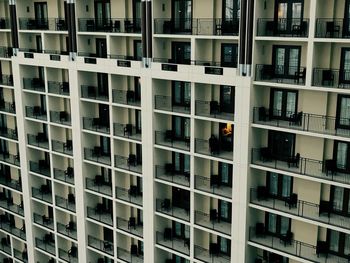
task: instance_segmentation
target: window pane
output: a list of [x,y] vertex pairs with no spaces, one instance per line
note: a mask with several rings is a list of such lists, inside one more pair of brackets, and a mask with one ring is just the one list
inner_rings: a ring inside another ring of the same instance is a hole
[[278,174],[274,173],[270,173],[269,188],[269,190],[270,194],[275,195],[277,195],[278,191]]
[[275,66],[276,64],[275,73],[278,74],[284,74],[285,56],[285,52],[286,52],[285,48],[277,48],[276,51],[276,57]]
[[186,137],[190,137],[190,119],[186,118],[185,120],[184,118],[184,136]]
[[273,110],[274,116],[281,116],[282,108],[282,100],[283,92],[281,91],[274,91],[273,98],[274,98],[273,105]]
[[191,84],[189,82],[185,82],[184,85],[184,101],[189,103],[190,102],[191,94]]
[[181,117],[174,116],[174,123],[175,127],[174,128],[174,132],[176,137],[180,137],[181,135]]
[[344,188],[334,186],[333,203],[333,208],[339,211],[342,210],[343,205],[344,189]]
[[291,177],[287,176],[284,175],[282,181],[282,196],[285,197],[290,197],[291,193],[290,194],[291,184]]
[[339,120],[341,125],[349,125],[350,123],[350,98],[346,98],[342,97],[341,99],[340,112],[340,120]]
[[269,219],[268,223],[269,221],[268,228],[269,232],[276,233],[276,225],[277,215],[273,214],[269,214]]
[[338,142],[337,145],[337,167],[341,169],[342,169],[346,168],[347,162],[347,155],[348,147],[347,143]]
[[349,234],[345,234],[345,238],[344,253],[346,255],[350,255],[350,236]]
[[331,235],[330,238],[330,250],[336,252],[338,252],[339,248],[339,232],[330,230]]
[[223,163],[220,164],[221,172],[221,180],[222,182],[227,184],[229,181],[229,164]]
[[174,166],[176,171],[180,171],[180,153],[174,153],[174,163],[175,161]]
[[220,216],[223,218],[229,218],[228,211],[229,213],[228,209],[229,205],[228,207],[228,202],[224,201],[220,201]]
[[184,155],[184,172],[186,172],[190,173],[190,156],[188,155]]
[[284,235],[285,234],[286,234],[289,229],[289,222],[290,222],[289,218],[283,217],[281,217],[281,230],[280,234]]
[[289,65],[288,74],[294,76],[295,74],[299,69],[299,49],[295,48],[291,48],[289,54]]

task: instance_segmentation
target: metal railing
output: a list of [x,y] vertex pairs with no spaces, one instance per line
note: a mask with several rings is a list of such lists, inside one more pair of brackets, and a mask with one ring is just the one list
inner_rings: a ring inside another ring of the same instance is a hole
[[[136,222],[136,226],[131,226],[129,225],[129,221],[124,219],[120,217],[117,217],[117,228],[127,232],[135,235],[142,238],[143,236],[143,229],[142,225],[138,225]],[[140,231],[137,231],[138,230]]]
[[[178,139],[174,138],[173,134],[170,134],[172,135],[168,137],[166,132],[159,131],[155,131],[155,144],[166,146],[178,149],[189,151],[190,149],[190,137],[186,137],[182,139]],[[172,130],[168,130],[171,131],[172,133]]]
[[339,69],[323,68],[314,68],[313,71],[312,85],[314,86],[330,88],[346,89],[350,89],[350,71],[348,70]]
[[141,254],[131,254],[131,252],[127,250],[120,247],[117,247],[117,257],[123,261],[131,263],[143,263],[144,261],[143,255]]
[[209,214],[205,213],[201,211],[194,211],[194,220],[195,224],[220,232],[227,235],[230,235],[231,231],[231,223],[221,221],[217,218],[218,219],[211,219]]
[[23,88],[27,90],[31,90],[36,91],[45,92],[45,81],[43,79],[37,78],[23,78]]
[[17,128],[13,129],[4,127],[0,127],[0,136],[3,137],[15,140],[18,140]]
[[74,255],[70,253],[70,250],[67,250],[67,251],[63,249],[59,248],[58,247],[58,252],[59,258],[64,260],[66,262],[73,263],[78,262],[78,253],[77,253]]
[[69,142],[63,142],[56,140],[51,140],[52,148],[52,150],[61,153],[66,154],[72,156],[73,154],[73,145]]
[[30,145],[46,149],[50,149],[49,148],[48,138],[46,137],[39,138],[39,135],[27,134],[27,141],[28,145]]
[[103,19],[91,18],[78,18],[78,31],[85,32],[99,32],[122,33],[141,33],[141,19],[137,18],[107,18]]
[[6,253],[7,254],[11,256],[11,244],[9,243],[5,244],[1,244],[0,246],[0,249],[1,251]]
[[[130,171],[141,174],[142,172],[142,164],[138,163],[136,159],[135,163],[131,163],[129,158],[124,156],[116,155],[114,156],[115,160],[115,167],[125,170]],[[137,157],[136,158],[137,160]]]
[[183,104],[185,105],[174,105],[172,101],[172,97],[170,96],[159,95],[155,95],[155,109],[169,111],[173,112],[188,113],[189,115],[191,108],[190,100],[187,101]]
[[162,180],[189,187],[190,185],[190,172],[186,173],[184,172],[182,173],[174,171],[166,171],[165,166],[156,165],[155,168],[155,177]]
[[163,233],[162,233],[158,231],[156,233],[156,244],[169,248],[181,253],[188,255],[190,254],[190,239],[188,238],[177,238],[173,237],[170,239],[165,238]]
[[134,195],[130,194],[130,193],[129,189],[128,189],[121,187],[116,186],[115,188],[116,194],[116,198],[127,202],[141,206],[143,205],[143,199],[142,195]]
[[157,197],[156,202],[156,210],[157,212],[172,216],[185,221],[190,221],[190,209],[188,205],[188,209],[181,208],[173,206],[172,202],[168,205],[166,205],[164,201],[167,199],[158,199]]
[[305,85],[306,67],[294,66],[288,66],[265,64],[257,64],[256,67],[255,81],[263,81],[290,84]]
[[47,121],[47,114],[45,110],[39,106],[27,106],[25,107],[26,117]]
[[13,235],[25,241],[26,241],[26,234],[24,229],[17,228],[14,224],[12,224],[9,222],[0,222],[0,228],[8,233]]
[[[196,115],[201,116],[214,118],[234,121],[234,113],[230,113],[221,111],[220,108],[220,103],[219,105],[218,101],[216,105],[216,101],[206,101],[197,100],[196,99],[195,104]],[[210,105],[214,102],[217,108],[214,109],[214,107]],[[234,111],[234,107],[232,104],[232,111]]]
[[112,212],[103,211],[99,211],[95,208],[87,206],[87,217],[97,221],[108,225],[113,226],[113,216]]
[[283,18],[273,19],[275,18],[259,18],[257,22],[257,36],[266,36],[289,37],[308,37],[309,23],[309,19],[305,19],[295,18],[291,19]]
[[36,247],[45,251],[55,256],[56,255],[55,242],[45,242],[45,241],[41,239],[36,237],[35,240],[35,245]]
[[[29,161],[30,171],[33,172],[44,175],[48,177],[50,177],[50,165],[45,162],[45,165],[43,161],[44,160],[39,160],[39,162]],[[41,161],[43,162],[40,162]]]
[[60,95],[64,95],[69,96],[70,86],[69,87],[69,82],[62,82],[52,81],[48,81],[48,92],[51,93]]
[[107,165],[111,165],[111,160],[110,153],[106,154],[102,154],[101,152],[94,149],[86,148],[84,148],[84,159],[95,162],[100,163]]
[[69,200],[60,196],[56,195],[55,196],[55,200],[56,206],[58,206],[62,208],[66,209],[72,212],[76,212],[76,210],[75,199],[74,202],[72,202]]
[[101,119],[99,117],[91,118],[87,117],[83,117],[83,129],[99,132],[107,134],[111,133],[110,132],[109,121],[108,121],[105,123],[101,123]]
[[43,192],[39,189],[35,187],[32,187],[32,197],[52,204],[52,193],[51,189],[49,192]]
[[0,102],[0,111],[2,111],[10,113],[16,113],[15,102],[7,102],[3,100],[1,101]]
[[138,56],[128,55],[114,54],[110,54],[107,56],[111,59],[123,60],[134,61],[141,61],[142,59],[142,57]]
[[14,179],[11,178],[11,174],[8,175],[0,174],[0,184],[11,188],[15,190],[22,191],[21,177],[20,176],[18,180]]
[[123,90],[113,89],[112,92],[113,102],[116,103],[128,105],[137,106],[141,106],[141,98],[137,98],[135,91],[131,90]]
[[[86,178],[86,189],[87,189],[103,194],[110,196],[112,196],[112,183],[110,182],[97,182],[96,179]],[[96,175],[99,176],[101,175]]]
[[3,74],[1,74],[0,77],[0,85],[13,86],[13,75]]
[[[141,141],[142,137],[141,136],[141,130],[138,130],[137,127],[131,124],[125,124],[117,123],[113,123],[113,134],[116,136],[122,137],[130,139],[135,139],[133,140]],[[129,129],[128,125],[131,125],[131,132]]]
[[195,138],[195,152],[197,153],[215,157],[221,158],[233,161],[233,144],[232,146],[232,150],[226,150],[220,149],[222,145],[220,147],[220,144],[217,145],[218,149],[214,151],[211,149],[210,148],[209,144],[209,140],[207,140]]
[[350,20],[345,19],[333,18],[317,18],[316,21],[315,37],[318,38],[349,38],[350,36],[350,31],[345,29],[349,27]]
[[[13,54],[12,47],[2,46],[0,46],[0,57],[3,58],[10,58]],[[1,20],[0,18],[0,22],[1,24]]]
[[19,154],[15,155],[8,152],[0,152],[0,161],[10,164],[18,166],[20,166],[20,158]]
[[204,18],[173,19],[169,18],[155,18],[154,21],[154,30],[155,34],[181,34],[204,35],[225,35],[238,36],[239,30],[239,19]]
[[22,30],[40,30],[61,31],[67,31],[68,29],[67,23],[64,18],[45,18],[41,19],[31,18],[19,18],[19,29]]
[[91,247],[99,250],[113,256],[114,254],[114,245],[112,242],[108,241],[104,241],[94,237],[90,235],[88,235],[88,245]]
[[21,216],[24,216],[24,212],[22,204],[21,205],[13,203],[13,200],[11,199],[6,199],[4,200],[0,200],[0,207],[6,210],[8,210]]
[[[233,197],[232,196],[232,186],[220,186],[217,184],[212,184],[210,178],[205,176],[196,175],[195,174],[194,179],[195,188],[202,191],[229,198]],[[222,189],[225,187],[228,191],[225,191],[226,189]]]
[[105,92],[101,92],[100,88],[96,86],[85,85],[81,85],[81,97],[84,98],[96,100],[107,101],[109,100],[108,91],[108,86],[106,90],[107,94]]
[[194,245],[194,257],[199,260],[203,262],[210,263],[230,263],[231,261],[231,257],[223,254],[221,253],[213,254],[207,249],[197,245]]
[[65,170],[63,170],[56,168],[53,169],[54,177],[56,179],[60,181],[68,183],[74,185],[74,168],[72,167],[67,167],[67,169]]
[[66,111],[51,111],[50,109],[50,120],[51,122],[60,124],[65,125],[71,125],[71,118],[70,114]]
[[47,217],[49,216],[41,215],[40,215],[34,212],[33,214],[33,218],[34,222],[51,230],[54,230],[53,218]]
[[63,235],[67,236],[75,240],[77,240],[77,233],[76,229],[72,229],[68,227],[69,226],[58,222],[57,223],[57,232],[62,234]]
[[25,249],[22,251],[20,251],[15,248],[13,248],[14,257],[20,261],[26,263],[28,262],[28,258],[27,251]]

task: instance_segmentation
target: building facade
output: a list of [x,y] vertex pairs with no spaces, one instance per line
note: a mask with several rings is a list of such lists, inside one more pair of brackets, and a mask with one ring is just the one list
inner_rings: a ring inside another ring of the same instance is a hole
[[119,262],[172,263],[227,263],[231,262],[264,263],[296,262],[347,263],[350,258],[350,0],[39,0],[0,0],[0,262],[78,262],[101,263]]

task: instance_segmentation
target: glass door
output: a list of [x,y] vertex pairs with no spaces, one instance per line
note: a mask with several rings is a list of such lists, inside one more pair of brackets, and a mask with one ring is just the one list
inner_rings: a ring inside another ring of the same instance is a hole
[[295,142],[295,134],[288,133],[284,132],[274,131],[269,131],[268,136],[268,146],[272,153],[273,157],[277,159],[278,160],[284,161],[288,159],[292,156],[294,156]]
[[287,78],[291,78],[291,79],[295,78],[296,73],[298,73],[300,68],[301,48],[300,46],[278,46],[274,45],[273,48],[273,58],[274,72],[276,77]]
[[267,183],[266,183],[269,194],[275,198],[282,199],[282,200],[287,198],[291,195],[293,187],[293,178],[289,176],[279,174],[270,172],[267,176]]
[[48,16],[47,3],[45,2],[35,2],[34,5],[35,17],[37,29],[48,29]]
[[350,0],[346,0],[345,2],[344,13],[343,30],[343,36],[349,37],[350,35]]
[[134,59],[137,60],[142,60],[142,44],[141,40],[134,40]]
[[96,56],[102,58],[107,58],[107,46],[106,39],[102,38],[96,38]]
[[221,66],[224,67],[237,67],[238,48],[238,45],[234,44],[221,43]]
[[109,28],[111,25],[110,17],[111,18],[110,4],[109,0],[98,0],[94,2],[95,14],[95,19],[96,29],[99,30],[104,30],[105,28]]
[[172,30],[173,32],[182,33],[191,33],[192,31],[192,0],[172,0],[172,26],[173,26]]
[[222,0],[222,14],[221,33],[224,34],[228,34],[237,33],[238,31],[239,22],[238,18],[240,17],[240,0]]
[[346,172],[350,172],[350,143],[346,142],[336,141],[334,143],[334,152],[336,161],[337,169],[340,171]]
[[182,64],[190,64],[191,56],[191,48],[190,43],[186,42],[172,42],[172,59],[173,63]]
[[104,104],[99,104],[99,117],[100,125],[103,127],[109,128],[109,122],[110,124],[109,117],[109,106]]
[[291,117],[295,116],[295,115],[297,111],[298,93],[297,91],[283,90],[275,89],[271,89],[270,108],[270,113],[271,117],[275,119],[290,120]]
[[188,107],[190,106],[191,92],[191,84],[188,82],[173,81],[172,84],[172,102],[173,106]]
[[341,48],[341,60],[340,64],[339,81],[340,84],[350,84],[350,48]]
[[219,176],[219,180],[221,185],[226,185],[224,186],[232,187],[232,165],[230,164],[220,162],[218,165],[219,173],[218,171]]
[[141,30],[141,0],[133,0],[133,18],[134,32],[140,32]]
[[336,128],[345,129],[350,129],[350,96],[346,95],[338,95],[337,109],[336,120]]
[[277,24],[277,29],[279,34],[289,34],[293,31],[293,27],[300,27],[303,17],[303,0],[276,0],[275,9],[275,21]]
[[220,86],[220,111],[226,113],[234,113],[234,87],[232,86],[222,85],[224,86]]
[[231,212],[232,208],[231,207],[231,203],[222,200],[218,200],[218,207],[219,219],[223,221],[231,223]]

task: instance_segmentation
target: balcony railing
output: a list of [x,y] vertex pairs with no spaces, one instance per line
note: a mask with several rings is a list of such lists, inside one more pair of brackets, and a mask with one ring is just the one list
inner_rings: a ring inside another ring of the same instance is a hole
[[18,249],[13,248],[14,257],[21,262],[27,263],[28,262],[28,258],[27,251],[25,249],[22,251],[16,250]]
[[83,129],[99,132],[103,133],[108,134],[110,133],[109,120],[108,121],[104,120],[102,122],[101,118],[98,117],[94,118],[83,117]]
[[111,59],[123,60],[132,61],[141,61],[142,59],[142,57],[138,56],[129,55],[115,54],[110,54],[107,56]]
[[138,127],[131,125],[133,124],[126,124],[114,123],[113,126],[114,135],[120,137],[137,140],[137,141],[141,141],[142,137],[141,135],[141,131],[136,128]]
[[53,151],[65,154],[72,156],[73,154],[73,147],[72,140],[67,140],[66,142],[62,142],[57,140],[53,140],[51,141],[52,145],[52,149]]
[[17,128],[13,129],[4,127],[0,127],[0,136],[3,137],[15,140],[18,140]]
[[190,185],[190,171],[186,172],[180,173],[182,172],[176,172],[174,169],[174,165],[170,163],[169,164],[165,164],[165,166],[156,165],[156,170],[155,177],[162,180],[189,187]]
[[[143,226],[140,224],[138,224],[135,222],[135,225],[131,225],[130,223],[130,219],[129,221],[124,219],[120,217],[117,217],[117,228],[129,233],[130,233],[142,238],[143,236]],[[134,217],[135,221],[137,221],[136,220]]]
[[106,92],[102,92],[100,87],[95,86],[81,85],[81,97],[84,98],[103,101],[108,101],[109,99],[108,94],[108,90],[106,94]]
[[95,147],[94,149],[86,148],[84,148],[84,159],[95,162],[100,163],[107,165],[111,165],[111,159],[110,154],[102,154],[101,149],[100,147]]
[[189,205],[187,209],[182,208],[175,206],[173,206],[170,199],[156,199],[156,210],[157,212],[172,216],[189,222],[190,220],[190,210]]
[[122,156],[118,155],[115,155],[115,167],[125,170],[141,174],[142,172],[142,164],[138,163],[136,155],[130,154],[129,157]]
[[[7,254],[11,256],[11,245],[7,240],[6,243],[4,242],[5,243],[0,245],[0,249],[1,251],[6,253]],[[6,241],[6,238],[5,239]]]
[[252,164],[260,166],[279,170],[298,174],[312,177],[325,180],[348,184],[350,183],[350,174],[339,171],[335,172],[326,167],[326,161],[317,160],[308,158],[301,157],[293,162],[288,162],[288,160],[280,160],[276,157],[264,154],[266,150],[265,146],[264,148],[252,149],[251,162]]
[[144,261],[143,255],[138,254],[138,251],[136,251],[136,254],[133,254],[129,251],[120,247],[117,247],[117,257],[123,261],[123,262],[134,263],[143,263]]
[[189,114],[191,109],[190,101],[187,101],[183,104],[185,105],[174,105],[172,101],[172,97],[171,96],[155,95],[155,109],[169,111],[174,112],[185,113]]
[[11,164],[16,166],[20,166],[20,158],[19,154],[15,155],[8,152],[0,152],[0,161],[4,162],[8,164]]
[[69,250],[67,251],[60,248],[58,248],[58,250],[59,258],[64,260],[65,262],[74,263],[78,263],[78,256],[77,249],[75,246],[76,251],[74,255],[72,254],[71,250]]
[[194,245],[194,257],[202,262],[211,263],[229,263],[232,261],[231,260],[230,256],[225,255],[221,253],[214,253],[210,251],[210,250],[197,245]]
[[51,122],[70,126],[71,124],[71,118],[70,114],[66,111],[50,111],[50,120]]
[[289,84],[305,85],[306,67],[290,66],[281,66],[265,64],[257,64],[256,67],[255,81],[273,82]]
[[57,232],[61,234],[69,237],[75,240],[77,240],[77,231],[74,225],[74,228],[70,227],[70,226],[69,222],[67,225],[57,222]]
[[[56,206],[57,206],[68,210],[72,212],[76,212],[75,198],[74,200],[67,199],[57,195],[55,196]],[[74,196],[73,197],[74,199]]]
[[[230,120],[234,121],[234,113],[230,113],[222,111],[221,111],[219,102],[217,101],[206,101],[196,100],[195,103],[196,115],[201,116],[219,119]],[[234,110],[234,106],[232,104],[232,111]]]
[[19,29],[22,30],[39,30],[60,31],[66,31],[68,30],[67,23],[64,18],[45,18],[41,19],[29,18],[19,18]]
[[[195,178],[195,188],[202,191],[218,195],[229,198],[233,197],[232,196],[232,185],[231,187],[225,184],[220,184],[219,180],[215,180],[205,176],[195,175],[194,180]],[[214,175],[212,176],[216,176],[218,175]]]
[[116,194],[116,198],[127,202],[141,206],[143,205],[143,199],[142,194],[132,193],[134,192],[129,189],[128,189],[121,187],[116,186],[115,188]]
[[11,188],[15,190],[22,191],[22,187],[21,178],[20,176],[18,179],[13,179],[11,178],[11,174],[7,175],[3,174],[0,174],[0,185],[4,185]]
[[10,113],[16,113],[15,103],[13,102],[7,102],[3,100],[1,100],[0,103],[0,111],[2,111]]
[[[169,237],[171,238],[166,237],[165,233],[162,233],[157,231],[156,234],[156,243],[167,248],[169,248],[186,255],[189,255],[190,253],[190,240],[189,238],[185,238]],[[189,232],[188,235],[189,237]]]
[[70,87],[69,86],[69,82],[62,82],[52,81],[48,81],[48,92],[53,94],[69,96]]
[[91,247],[96,249],[113,256],[114,254],[114,245],[112,242],[108,241],[101,240],[90,235],[88,235],[88,245]]
[[97,221],[108,225],[113,226],[113,216],[112,212],[108,211],[105,211],[102,207],[102,210],[99,205],[101,204],[96,204],[98,205],[94,208],[87,206],[87,217],[93,219]]
[[47,120],[47,115],[45,110],[39,106],[26,106],[25,109],[26,113],[26,117],[32,118],[45,121]]
[[341,69],[319,68],[314,68],[313,70],[313,74],[312,85],[315,86],[328,88],[345,89],[349,89],[350,87],[350,71],[348,70]]
[[164,132],[162,131],[155,131],[155,144],[161,145],[183,150],[189,151],[190,149],[190,137],[186,137],[182,139],[179,139],[174,136],[173,130],[168,130]]
[[349,20],[345,19],[329,18],[319,18],[317,19],[316,20],[316,26],[315,37],[318,38],[350,38],[350,31],[345,29],[348,28]]
[[26,234],[24,229],[17,228],[14,224],[13,226],[10,222],[1,222],[0,224],[0,228],[4,231],[17,237],[25,241],[26,241]]
[[237,36],[239,32],[239,19],[232,19],[210,18],[193,18],[185,19],[155,18],[154,21],[154,28],[155,34],[181,34],[204,35],[226,35]]
[[195,211],[195,224],[223,233],[227,235],[230,235],[231,231],[231,223],[230,223],[223,221],[216,217],[215,218],[211,218],[211,215],[208,214],[201,211]]
[[45,251],[55,256],[56,252],[54,239],[53,242],[48,241],[44,240],[41,239],[36,237],[35,240],[35,245],[36,247]]
[[1,30],[6,29],[10,29],[11,27],[10,19],[4,18],[0,18],[0,28]]
[[257,36],[263,36],[286,37],[308,37],[309,19],[305,19],[301,20],[300,18],[289,19],[283,18],[276,19],[270,18],[259,18],[257,24]]
[[317,204],[311,202],[300,200],[294,200],[291,204],[291,200],[287,198],[284,200],[278,199],[272,195],[268,195],[260,193],[259,190],[251,188],[250,193],[250,202],[253,204],[264,207],[271,208],[275,210],[287,213],[292,215],[301,217],[319,222],[324,223],[338,227],[350,229],[350,218],[331,213],[339,209],[333,206],[330,202],[327,201],[326,204]]
[[338,118],[330,116],[313,114],[300,112],[286,112],[286,115],[290,118],[281,118],[282,112],[279,110],[273,109],[269,109],[262,107],[255,107],[253,113],[253,122],[257,124],[261,124],[270,126],[286,128],[302,131],[313,132],[322,134],[339,136],[350,137],[350,129],[338,128],[338,122],[344,124],[342,125],[350,126],[350,120],[346,119]]
[[[0,46],[0,57],[3,58],[10,58],[13,54],[12,47],[2,46]],[[1,25],[1,21],[2,21],[0,18],[0,23]],[[1,30],[1,26],[0,24],[0,28]]]
[[27,137],[28,145],[30,145],[46,149],[49,149],[49,145],[47,137],[44,133],[38,133],[37,135],[29,134],[27,134]]
[[30,167],[30,171],[33,172],[50,177],[50,165],[44,160],[39,160],[38,162],[30,161],[29,160]]
[[36,91],[45,92],[45,81],[43,79],[37,78],[23,78],[23,88],[27,90],[31,90]]
[[54,177],[56,179],[60,181],[68,183],[74,185],[74,168],[72,167],[67,167],[67,169],[65,170],[63,170],[56,168],[53,169]]
[[13,86],[13,75],[11,75],[1,74],[0,77],[0,85]]
[[78,27],[79,31],[84,32],[100,32],[121,33],[141,33],[141,19],[135,18],[113,18],[109,19],[83,18],[78,18]]
[[42,215],[36,214],[38,213],[33,213],[33,216],[34,222],[51,230],[54,230],[53,218],[47,217],[49,216]]
[[129,105],[141,107],[141,99],[136,97],[135,91],[131,90],[120,90],[114,89],[112,90],[113,102],[115,103]]
[[12,198],[10,199],[1,199],[0,202],[0,207],[6,210],[8,210],[21,216],[25,216],[24,215],[23,205],[21,204],[16,204],[14,203]]
[[47,189],[47,187],[43,187],[42,185],[41,189],[33,187],[32,188],[32,197],[38,199],[52,204],[52,194],[51,190]]
[[95,178],[96,179],[86,178],[86,188],[93,191],[110,196],[112,196],[112,183],[110,182],[105,182],[102,175],[96,175]]
[[221,148],[219,144],[215,146],[215,149],[211,148],[209,142],[209,140],[207,140],[195,138],[195,152],[197,153],[224,159],[231,160],[232,162],[233,158],[233,145],[227,144],[226,148],[231,148],[232,145],[232,150],[228,150],[220,149]]

